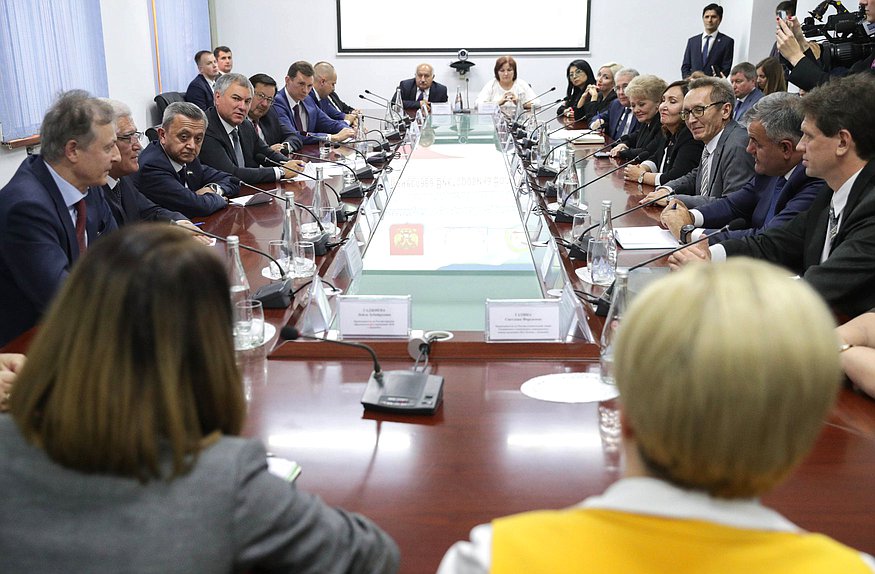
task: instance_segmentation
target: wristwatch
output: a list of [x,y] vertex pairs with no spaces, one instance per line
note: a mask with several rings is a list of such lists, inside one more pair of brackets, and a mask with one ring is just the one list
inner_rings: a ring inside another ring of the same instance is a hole
[[695,229],[695,225],[690,224],[686,224],[681,228],[680,233],[680,243],[684,244],[688,244],[690,242],[691,234]]
[[211,183],[207,185],[212,189],[212,191],[221,197],[224,197],[224,192],[220,185],[216,183]]
[[637,179],[637,182],[639,185],[643,183],[644,176],[646,172],[644,171],[642,171],[639,175]]

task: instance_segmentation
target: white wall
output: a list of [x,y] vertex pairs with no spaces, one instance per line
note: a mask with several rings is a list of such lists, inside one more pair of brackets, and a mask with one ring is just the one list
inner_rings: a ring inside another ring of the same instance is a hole
[[[423,60],[433,63],[439,81],[449,86],[452,93],[462,82],[449,66],[455,57],[414,55],[378,58],[371,56],[337,56],[336,49],[335,3],[329,0],[310,1],[298,0],[214,0],[216,27],[215,43],[233,47],[236,71],[249,75],[258,72],[270,73],[281,84],[289,64],[297,59],[333,61],[339,73],[338,92],[350,105],[374,108],[356,97],[365,88],[388,97],[401,79],[412,77],[416,65]],[[556,85],[558,98],[565,90],[564,70],[571,58],[583,56],[596,68],[606,61],[616,61],[671,81],[679,78],[682,55],[688,37],[701,31],[701,11],[707,0],[680,0],[656,2],[649,0],[592,0],[590,54],[517,57],[520,73],[539,92]],[[101,0],[110,96],[130,104],[138,127],[142,130],[153,123],[155,80],[152,37],[149,22],[148,2],[140,0]],[[765,55],[774,39],[771,15],[777,0],[735,0],[727,4],[722,31],[736,39],[735,63],[747,58],[755,63]],[[469,75],[472,98],[491,76],[495,55],[473,55],[471,60],[477,63]],[[0,185],[6,183],[25,156],[24,150],[0,150]],[[428,29],[428,10],[412,14],[412,25],[420,25],[425,33],[440,33]],[[567,14],[556,14],[556,26],[574,25],[574,14],[571,9]],[[800,0],[800,12],[814,8],[815,0]],[[520,30],[508,30],[509,35],[523,33],[525,18],[521,13]]]

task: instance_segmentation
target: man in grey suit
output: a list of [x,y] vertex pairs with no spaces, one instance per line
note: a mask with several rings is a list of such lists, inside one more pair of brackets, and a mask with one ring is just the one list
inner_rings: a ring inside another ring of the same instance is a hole
[[[748,137],[747,131],[731,117],[735,100],[734,90],[726,79],[703,77],[690,82],[690,88],[684,99],[684,104],[681,115],[696,140],[702,141],[705,146],[700,164],[687,174],[658,187],[640,202],[642,203],[662,197],[671,192],[688,207],[695,208],[720,198],[741,188],[754,174],[754,161],[752,156],[746,152]],[[656,203],[665,206],[669,200],[664,199]]]

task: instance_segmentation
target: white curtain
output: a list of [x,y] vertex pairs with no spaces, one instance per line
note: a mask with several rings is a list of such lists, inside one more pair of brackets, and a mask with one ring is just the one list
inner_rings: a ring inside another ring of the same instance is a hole
[[185,92],[188,85],[198,72],[194,59],[195,53],[201,50],[212,50],[211,43],[208,0],[149,0],[151,4],[153,35],[157,40],[157,71],[158,84],[155,91],[161,93],[171,91]]
[[60,92],[72,89],[84,89],[96,96],[108,96],[107,75],[99,0],[1,0],[0,5],[0,67],[3,79],[0,83],[0,118],[3,140],[8,141],[38,134],[44,113]]

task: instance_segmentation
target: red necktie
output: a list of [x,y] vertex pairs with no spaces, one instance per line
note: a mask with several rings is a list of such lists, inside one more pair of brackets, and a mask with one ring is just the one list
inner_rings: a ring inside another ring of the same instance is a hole
[[75,227],[80,256],[83,254],[86,249],[86,223],[87,211],[85,199],[81,198],[75,205],[77,213]]
[[295,105],[293,110],[296,127],[299,133],[303,133],[304,131],[301,118],[299,106],[302,104],[299,103]]

